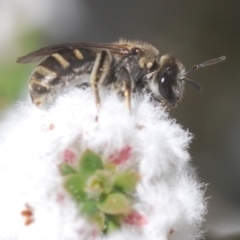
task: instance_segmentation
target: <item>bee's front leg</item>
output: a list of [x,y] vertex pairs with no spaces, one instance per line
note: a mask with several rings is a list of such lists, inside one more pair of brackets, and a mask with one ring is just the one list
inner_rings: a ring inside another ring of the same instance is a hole
[[101,105],[101,104],[98,85],[101,84],[103,84],[110,71],[111,64],[112,60],[111,54],[107,51],[102,51],[97,54],[96,59],[94,63],[90,78],[90,83],[94,93],[96,106],[99,109]]

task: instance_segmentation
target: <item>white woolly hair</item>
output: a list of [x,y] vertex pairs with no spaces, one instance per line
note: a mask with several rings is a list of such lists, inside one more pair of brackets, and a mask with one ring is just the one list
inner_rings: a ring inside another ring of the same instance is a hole
[[[168,115],[161,106],[155,107],[150,101],[148,96],[133,96],[131,115],[126,107],[123,99],[119,99],[114,93],[101,92],[102,105],[98,113],[96,109],[93,95],[91,90],[74,89],[58,98],[55,104],[47,110],[41,110],[28,102],[20,103],[11,115],[11,120],[7,116],[0,126],[0,187],[1,191],[0,218],[0,240],[101,240],[105,239],[110,240],[143,240],[147,239],[156,240],[183,240],[198,239],[202,237],[201,224],[203,222],[206,211],[206,205],[204,199],[204,185],[198,182],[190,165],[190,158],[188,149],[192,136],[172,119]],[[96,227],[88,222],[80,213],[74,201],[63,187],[63,179],[59,172],[58,165],[63,162],[64,151],[69,150],[78,156],[87,148],[99,153],[106,157],[115,152],[124,148],[126,146],[131,146],[131,158],[121,167],[135,169],[140,173],[141,179],[137,186],[136,193],[136,200],[134,207],[144,220],[142,226],[133,226],[126,223],[118,230],[112,234],[102,235],[96,232]],[[34,219],[30,225],[24,225],[25,220],[21,213],[26,208],[32,209]]]

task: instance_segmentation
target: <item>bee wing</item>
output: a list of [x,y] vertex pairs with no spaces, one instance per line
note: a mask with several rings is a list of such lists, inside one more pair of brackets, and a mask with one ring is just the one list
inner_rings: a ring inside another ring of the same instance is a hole
[[126,44],[107,43],[103,44],[99,43],[74,43],[72,44],[63,44],[45,47],[38,50],[30,53],[17,59],[17,63],[29,63],[39,61],[49,56],[50,55],[55,53],[61,50],[72,49],[89,49],[93,51],[99,51],[103,50],[108,51],[112,53],[125,55],[130,53],[130,46]]

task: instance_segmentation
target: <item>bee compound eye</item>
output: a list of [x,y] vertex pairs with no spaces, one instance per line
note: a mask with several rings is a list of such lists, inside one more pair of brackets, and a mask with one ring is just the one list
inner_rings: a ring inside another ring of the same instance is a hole
[[161,96],[169,102],[171,103],[171,101],[173,98],[173,93],[171,84],[171,80],[169,76],[165,74],[166,75],[160,76],[158,84],[160,95],[161,93]]

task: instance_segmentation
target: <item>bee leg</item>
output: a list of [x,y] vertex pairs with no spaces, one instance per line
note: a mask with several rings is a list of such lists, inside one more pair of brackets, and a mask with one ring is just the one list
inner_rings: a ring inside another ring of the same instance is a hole
[[107,76],[110,70],[111,65],[111,61],[112,61],[110,53],[106,51],[100,51],[102,52],[98,53],[95,61],[93,67],[90,78],[90,83],[94,93],[96,106],[99,109],[101,105],[99,93],[99,87],[98,89],[99,84],[103,84],[103,83]]
[[171,108],[167,106],[166,102],[165,101],[161,101],[161,107],[162,105],[163,109],[164,107],[166,112],[170,112]]
[[129,112],[131,112],[131,96],[134,84],[134,82],[129,72],[125,67],[121,67],[118,73],[116,81],[116,86],[121,94],[122,92],[125,98],[127,109],[128,107]]
[[165,107],[166,105],[164,101],[161,101],[160,104],[162,107]]

